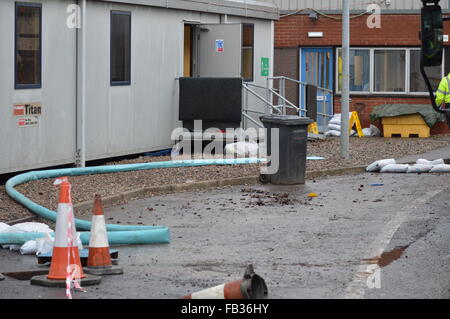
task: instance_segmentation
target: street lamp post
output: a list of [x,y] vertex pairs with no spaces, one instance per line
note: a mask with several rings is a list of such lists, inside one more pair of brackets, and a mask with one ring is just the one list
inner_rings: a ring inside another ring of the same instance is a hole
[[340,143],[341,157],[345,159],[349,159],[349,101],[350,97],[349,93],[350,83],[350,17],[349,0],[343,0],[343,6],[342,51],[343,64],[342,75],[342,84],[341,107],[341,130]]

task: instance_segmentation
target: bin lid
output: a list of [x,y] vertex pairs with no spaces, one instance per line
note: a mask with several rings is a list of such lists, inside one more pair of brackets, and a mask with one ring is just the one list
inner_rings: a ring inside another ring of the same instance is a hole
[[266,116],[261,116],[260,119],[263,123],[273,123],[280,124],[288,126],[289,125],[309,125],[309,124],[314,122],[313,120],[308,117],[302,117],[294,115],[268,115]]

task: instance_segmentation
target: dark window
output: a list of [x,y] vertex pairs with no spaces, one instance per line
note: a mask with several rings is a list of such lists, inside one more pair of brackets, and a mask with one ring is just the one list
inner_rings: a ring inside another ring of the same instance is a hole
[[129,85],[131,77],[130,67],[131,67],[131,12],[113,11],[111,13],[111,58],[111,85]]
[[242,67],[241,74],[242,78],[246,81],[253,81],[254,65],[254,25],[252,24],[243,24],[242,27]]
[[[420,50],[410,50],[410,79],[409,77],[410,84],[410,92],[427,92],[428,90],[426,86],[420,71]],[[438,87],[442,77],[442,66],[430,66],[425,68],[427,75],[432,85],[434,91],[436,91]]]
[[24,3],[16,5],[15,47],[15,89],[36,88],[41,88],[41,41],[42,23],[41,25],[42,9],[41,4]]

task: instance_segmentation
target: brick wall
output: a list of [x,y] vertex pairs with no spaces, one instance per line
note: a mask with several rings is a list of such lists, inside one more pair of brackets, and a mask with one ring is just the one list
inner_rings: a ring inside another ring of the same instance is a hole
[[[292,59],[291,55],[285,54],[279,54],[277,59],[277,53],[288,48],[294,49],[298,52],[298,47],[336,47],[341,46],[342,32],[342,22],[319,16],[318,20],[311,20],[308,15],[292,15],[281,19],[275,23],[275,70],[281,75],[285,72],[291,72],[286,66]],[[420,24],[420,15],[391,15],[381,15],[381,29],[369,29],[366,24],[368,15],[352,19],[350,24],[351,32],[351,46],[391,46],[395,47],[408,46],[416,47],[420,46],[419,36]],[[378,105],[395,103],[408,104],[429,104],[429,99],[422,97],[400,96],[352,96],[350,109],[357,110],[364,128],[370,125],[369,115],[373,107]],[[438,123],[432,129],[432,134],[449,133],[447,123]],[[334,113],[340,113],[340,95],[334,98]],[[323,32],[323,38],[308,38],[308,32]],[[444,34],[450,34],[450,24],[445,24]],[[448,60],[446,69],[450,70],[450,61]],[[332,15],[337,18],[341,15]],[[446,53],[450,52],[447,48]]]
[[[380,97],[374,96],[370,97],[366,96],[351,96],[350,111],[357,111],[362,125],[364,127],[369,127],[371,123],[370,122],[370,114],[373,108],[373,107],[384,104],[429,104],[429,99],[422,97]],[[448,125],[444,122],[438,122],[431,130],[431,134],[441,134],[449,132]],[[341,96],[334,96],[334,113],[341,113]],[[381,121],[376,121],[375,125],[379,128],[382,129]]]
[[[369,29],[366,24],[368,15],[352,19],[350,23],[351,33],[350,39],[352,46],[420,46],[419,36],[420,26],[420,15],[394,15],[381,15],[381,28]],[[340,46],[342,37],[342,26],[341,21],[337,21],[319,16],[318,20],[312,20],[306,15],[292,15],[281,19],[275,23],[275,47],[322,46]],[[323,38],[308,38],[308,32],[315,32],[324,32]],[[450,34],[450,24],[445,24],[444,34]],[[341,17],[338,15],[332,15],[335,17]]]

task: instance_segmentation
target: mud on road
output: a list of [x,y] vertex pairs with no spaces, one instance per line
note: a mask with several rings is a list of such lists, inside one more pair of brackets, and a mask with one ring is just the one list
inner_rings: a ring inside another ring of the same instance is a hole
[[[450,246],[450,222],[443,205],[450,201],[446,191],[450,183],[450,175],[427,175],[363,174],[354,176],[331,177],[308,181],[304,186],[251,185],[227,187],[208,191],[187,192],[155,196],[106,209],[105,213],[109,223],[159,225],[170,226],[172,240],[170,244],[125,246],[119,246],[119,262],[125,271],[123,276],[105,277],[99,286],[88,288],[86,293],[76,293],[74,298],[178,298],[196,291],[241,278],[248,264],[253,264],[256,272],[266,280],[271,298],[345,298],[349,287],[361,265],[371,263],[380,265],[383,278],[394,278],[402,283],[403,295],[421,296],[420,284],[401,281],[402,276],[426,277],[430,293],[423,297],[445,297],[444,286],[450,287],[449,278],[442,275],[444,271],[449,271],[450,263],[444,263],[448,255],[440,253],[445,247],[437,253],[429,253],[426,257],[418,245],[425,245],[429,236],[440,236],[442,245]],[[54,289],[30,286],[28,282],[6,278],[0,285],[0,298],[63,298],[64,293]],[[0,273],[36,268],[36,258],[0,250]],[[385,234],[387,227],[397,220],[400,213],[404,219],[392,232],[387,245],[382,247],[379,255],[373,255],[373,245]],[[363,296],[400,296],[400,292],[385,280],[376,292],[362,288]],[[443,276],[432,280],[427,277],[427,263],[441,265],[439,273]],[[413,200],[424,197],[431,189],[439,196],[426,199],[416,205]],[[404,273],[398,268],[401,263],[407,263],[408,273]],[[307,197],[310,192],[316,193],[318,197]]]

